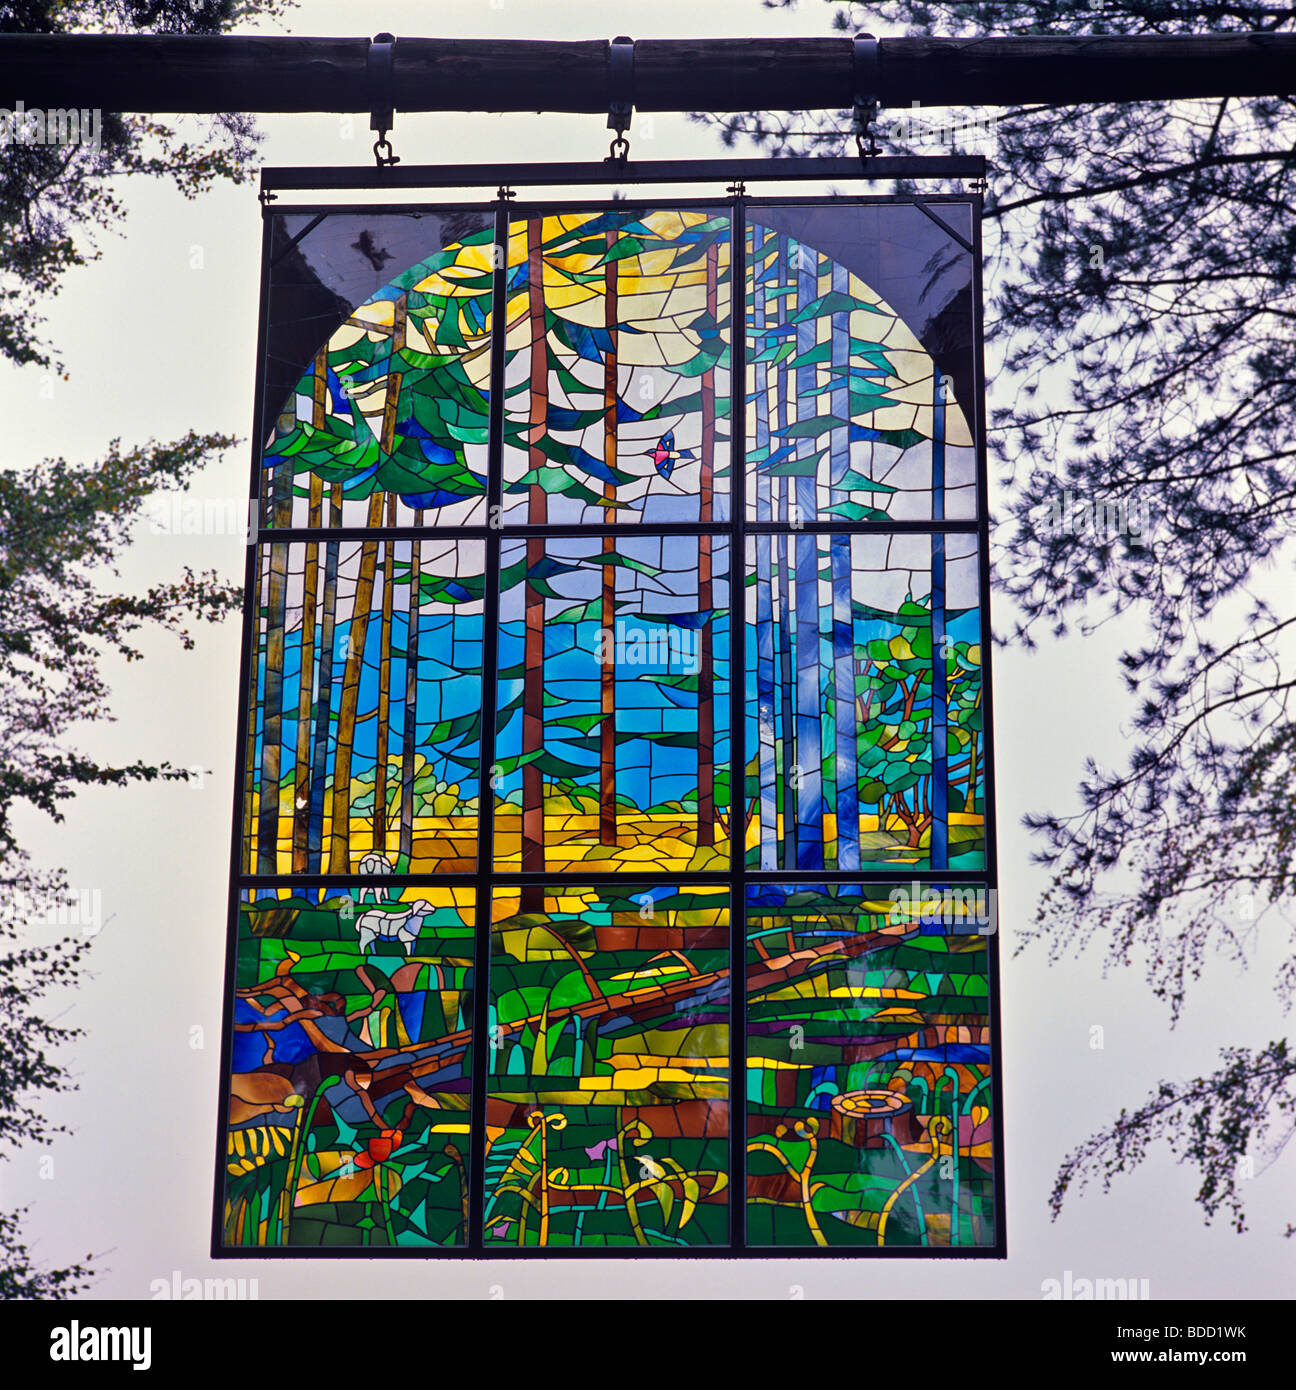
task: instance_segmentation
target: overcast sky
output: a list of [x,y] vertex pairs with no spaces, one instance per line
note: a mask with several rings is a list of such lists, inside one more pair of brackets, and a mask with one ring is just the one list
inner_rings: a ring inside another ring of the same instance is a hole
[[[787,1297],[796,1286],[808,1297],[1038,1297],[1047,1278],[1148,1278],[1153,1297],[1288,1297],[1293,1184],[1275,1169],[1249,1185],[1250,1235],[1202,1226],[1193,1173],[1158,1147],[1138,1174],[1071,1201],[1058,1223],[1050,1223],[1046,1197],[1065,1152],[1166,1077],[1210,1071],[1222,1044],[1262,1044],[1287,1029],[1270,984],[1278,956],[1255,953],[1248,968],[1211,960],[1177,1031],[1136,970],[1103,974],[1097,953],[1049,965],[1042,947],[1012,955],[1044,885],[1019,818],[1029,810],[1069,808],[1084,757],[1119,764],[1130,707],[1116,680],[1114,656],[1138,631],[1115,623],[1094,636],[996,656],[995,687],[1000,838],[1008,1257],[1007,1261],[507,1262],[212,1261],[207,1257],[217,1096],[240,626],[202,630],[194,652],[149,635],[143,663],[110,663],[118,723],[86,730],[81,746],[104,760],[165,760],[211,770],[198,788],[170,785],[82,792],[61,826],[33,813],[20,816],[21,834],[43,862],[67,866],[73,886],[98,894],[105,923],[62,1021],[88,1030],[73,1059],[81,1090],[48,1109],[75,1132],[44,1150],[26,1149],[0,1170],[4,1207],[30,1202],[37,1257],[55,1264],[94,1253],[103,1272],[97,1295],[148,1298],[151,1280],[223,1274],[257,1278],[261,1298],[487,1296],[494,1285],[507,1297]],[[70,276],[49,309],[50,333],[71,374],[50,393],[38,368],[0,372],[6,467],[22,467],[51,454],[79,461],[100,457],[110,440],[173,439],[189,429],[247,434],[254,376],[260,210],[253,188],[219,190],[192,203],[153,182],[123,186],[129,214],[124,237],[104,240],[102,260]],[[308,0],[288,16],[290,33],[579,38],[828,34],[832,6],[808,0],[795,12],[766,12],[757,0],[660,0],[652,6],[573,0],[461,0],[364,6]],[[600,116],[398,116],[392,142],[405,161],[601,159],[608,137]],[[347,126],[337,115],[265,117],[263,157],[270,164],[368,164],[367,116]],[[157,536],[145,524],[123,567],[123,583],[142,589],[190,564],[242,578],[240,536]],[[714,153],[714,137],[680,117],[656,116],[632,131],[636,153],[658,158]],[[242,446],[207,471],[191,495],[224,500],[245,496],[248,458]]]

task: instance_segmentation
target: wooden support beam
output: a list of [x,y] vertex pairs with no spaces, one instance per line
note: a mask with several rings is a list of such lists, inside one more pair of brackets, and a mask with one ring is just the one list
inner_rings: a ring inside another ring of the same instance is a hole
[[[360,112],[370,110],[366,84],[367,38],[2,34],[0,38],[0,91],[31,108],[96,108],[127,113]],[[993,37],[970,39],[903,37],[881,40],[878,100],[886,107],[965,105],[984,107],[1287,94],[1296,86],[1296,34],[1219,34],[1198,36]],[[852,44],[847,37],[642,40],[635,45],[635,106],[642,111],[837,110],[853,105]],[[608,42],[399,38],[396,47],[393,102],[397,111],[600,112],[608,110]]]

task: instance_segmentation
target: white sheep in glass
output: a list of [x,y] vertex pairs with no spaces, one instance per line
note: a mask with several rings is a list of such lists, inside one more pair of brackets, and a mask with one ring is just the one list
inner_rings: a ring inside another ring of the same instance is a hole
[[[365,876],[385,876],[394,873],[395,864],[384,854],[377,851],[370,851],[362,857],[357,867],[358,874]],[[379,901],[377,889],[372,888],[362,890],[360,897],[362,904],[369,895],[375,903]]]
[[361,952],[367,953],[376,940],[400,941],[407,956],[411,954],[421,929],[424,918],[433,911],[433,905],[425,900],[419,900],[412,903],[369,908],[357,917],[356,924]]

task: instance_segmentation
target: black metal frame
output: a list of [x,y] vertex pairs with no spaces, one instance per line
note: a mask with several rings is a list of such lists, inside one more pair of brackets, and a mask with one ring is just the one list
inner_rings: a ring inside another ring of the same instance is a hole
[[262,199],[274,201],[278,190],[396,190],[429,188],[524,187],[671,183],[711,183],[721,187],[748,182],[919,179],[983,179],[987,166],[984,155],[908,156],[739,158],[724,160],[608,161],[576,164],[549,162],[468,166],[450,165],[411,165],[398,168],[343,167],[326,169],[292,166],[262,169],[260,184]]
[[[986,940],[994,1139],[995,1244],[983,1246],[843,1247],[746,1245],[745,992],[747,885],[765,882],[974,884],[997,888],[981,250],[981,193],[916,196],[747,197],[746,179],[982,176],[986,162],[980,158],[763,160],[579,166],[554,165],[262,171],[263,228],[256,381],[249,496],[260,499],[272,216],[358,213],[401,215],[450,210],[447,203],[273,206],[272,188],[462,187],[518,183],[725,182],[726,196],[718,198],[519,203],[504,185],[493,202],[453,205],[494,217],[496,244],[507,245],[509,221],[548,212],[669,207],[727,208],[732,218],[730,290],[730,487],[728,520],[705,523],[655,523],[643,526],[577,525],[455,526],[454,536],[486,541],[480,787],[494,759],[500,544],[522,537],[714,535],[730,545],[730,871],[689,873],[689,882],[730,887],[730,1241],[722,1246],[625,1248],[573,1247],[485,1248],[481,1233],[484,1204],[484,1157],[476,1140],[484,1128],[489,1073],[483,1045],[489,996],[491,889],[539,884],[617,885],[631,891],[672,876],[658,872],[502,873],[495,871],[493,816],[479,815],[476,873],[384,875],[381,883],[393,889],[422,886],[475,888],[478,926],[474,969],[469,1221],[466,1244],[455,1247],[233,1247],[222,1244],[234,994],[241,895],[248,888],[355,886],[357,876],[242,873],[243,772],[255,641],[257,558],[263,546],[304,540],[371,541],[451,534],[450,528],[405,526],[267,529],[249,542],[246,564],[236,773],[232,814],[227,951],[211,1245],[212,1258],[327,1259],[803,1259],[1006,1258],[1000,974],[997,928]],[[871,533],[976,534],[978,545],[984,721],[984,870],[752,870],[737,839],[745,798],[746,741],[745,570],[747,535]],[[977,466],[977,515],[971,520],[758,522],[746,517],[745,412],[733,404],[746,389],[746,331],[740,289],[745,284],[746,208],[827,204],[960,204],[972,208],[973,308],[973,399],[969,402]],[[504,334],[492,339],[487,512],[502,502]],[[504,294],[507,268],[494,267],[496,303]]]

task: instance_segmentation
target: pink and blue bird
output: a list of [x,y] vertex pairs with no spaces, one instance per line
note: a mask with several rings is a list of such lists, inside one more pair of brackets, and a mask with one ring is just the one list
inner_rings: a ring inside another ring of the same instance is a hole
[[669,480],[677,459],[693,460],[694,455],[692,450],[676,450],[674,432],[669,431],[663,435],[650,455],[657,471],[664,479]]

